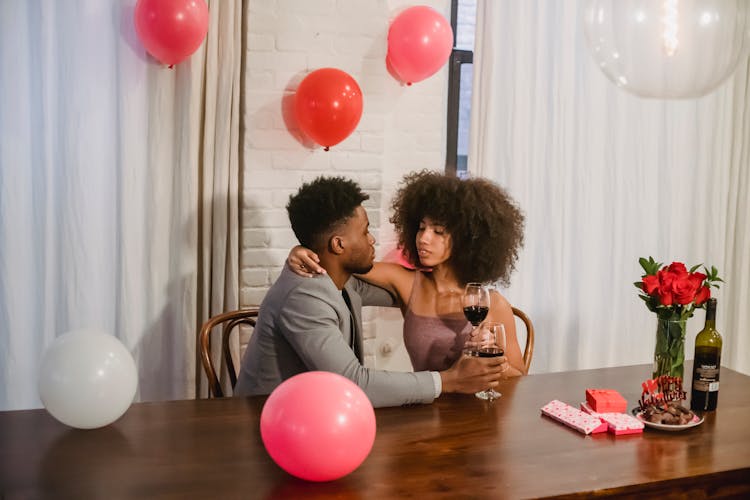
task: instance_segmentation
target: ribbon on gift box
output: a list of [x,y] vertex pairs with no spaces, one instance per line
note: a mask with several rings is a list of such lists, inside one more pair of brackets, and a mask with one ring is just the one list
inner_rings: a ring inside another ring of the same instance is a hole
[[552,400],[541,408],[541,413],[565,425],[585,434],[593,434],[601,432],[606,432],[608,428],[608,424],[604,422],[597,417],[590,415],[559,400]]

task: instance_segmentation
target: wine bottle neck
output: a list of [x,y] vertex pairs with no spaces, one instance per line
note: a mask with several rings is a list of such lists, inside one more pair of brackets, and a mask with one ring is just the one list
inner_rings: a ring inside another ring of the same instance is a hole
[[706,320],[706,326],[715,326],[716,312],[716,299],[710,299],[706,306],[706,314],[705,318]]

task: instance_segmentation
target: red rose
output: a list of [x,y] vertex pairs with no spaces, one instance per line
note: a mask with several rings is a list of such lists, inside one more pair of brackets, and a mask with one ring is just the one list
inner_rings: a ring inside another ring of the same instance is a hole
[[659,281],[656,275],[648,275],[643,277],[642,284],[643,282],[643,289],[648,295],[652,295],[656,291],[659,286]]
[[659,281],[659,289],[671,289],[671,285],[673,280],[675,279],[675,275],[669,272],[667,268],[663,268],[657,272],[657,277]]
[[656,291],[662,305],[668,306],[673,304],[672,287],[672,283],[675,277],[674,274],[670,273],[666,266],[657,272],[657,277],[659,285]]
[[695,297],[695,301],[696,305],[700,305],[704,303],[711,295],[710,288],[707,286],[703,286],[697,292]]
[[689,275],[685,275],[676,279],[672,283],[672,291],[674,299],[678,304],[685,305],[692,303],[695,298],[696,294],[700,285],[700,280],[697,284]]
[[697,287],[700,287],[707,276],[704,274],[699,272],[695,272],[690,274],[689,275],[689,279],[695,283]]
[[688,273],[686,266],[680,262],[674,262],[667,267],[667,272],[673,274],[677,277],[681,277],[687,275]]
[[658,294],[661,304],[665,306],[669,306],[673,304],[673,297],[671,289],[668,287],[660,287],[658,290]]

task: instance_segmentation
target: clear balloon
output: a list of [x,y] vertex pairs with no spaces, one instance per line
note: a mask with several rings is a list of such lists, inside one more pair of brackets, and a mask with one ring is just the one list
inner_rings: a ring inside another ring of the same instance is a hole
[[324,68],[313,71],[302,80],[295,94],[294,107],[297,122],[301,130],[314,141],[327,149],[341,142],[353,132],[360,120],[363,108],[362,93],[355,79],[345,72],[334,68]]
[[440,13],[428,6],[416,6],[407,9],[400,13],[393,21],[389,29],[388,38],[387,64],[397,73],[401,80],[409,84],[421,81],[436,73],[447,61],[451,53],[454,39],[451,25]]
[[137,372],[135,363],[129,351],[117,338],[104,332],[92,330],[67,332],[55,339],[45,352],[42,359],[38,384],[39,395],[44,406],[53,417],[65,424],[75,428],[88,429],[106,426],[121,417],[132,403],[137,387]]
[[750,39],[749,2],[745,0],[588,0],[584,6],[583,17],[585,32],[590,51],[599,67],[610,80],[618,86],[636,95],[652,98],[689,98],[703,96],[721,84],[735,69],[741,57],[746,56]]
[[300,374],[290,378],[278,386],[268,398],[261,413],[260,426],[262,441],[271,458],[283,469],[292,475],[310,481],[329,481],[345,476],[357,468],[369,454],[374,443],[376,424],[373,407],[364,392],[355,384],[345,377],[329,372],[314,371]]
[[180,62],[195,52],[203,41],[207,33],[209,21],[208,8],[204,0],[138,0],[134,13],[136,31],[143,44],[149,53],[164,64],[171,66]]

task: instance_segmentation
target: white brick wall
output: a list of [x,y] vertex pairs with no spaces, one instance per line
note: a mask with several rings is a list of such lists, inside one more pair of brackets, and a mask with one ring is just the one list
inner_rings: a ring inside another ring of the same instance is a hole
[[[413,2],[390,0],[250,0],[248,8],[248,51],[245,72],[245,116],[241,272],[241,304],[245,306],[259,304],[271,283],[276,279],[290,247],[296,244],[284,208],[289,197],[301,184],[322,174],[346,176],[359,182],[371,197],[366,206],[381,257],[394,247],[395,237],[388,221],[390,201],[395,188],[405,173],[424,168],[444,170],[446,131],[447,67],[428,79],[408,87],[395,80],[386,70],[387,35],[390,22],[402,9],[417,4]],[[294,125],[291,107],[295,89],[307,73],[322,67],[337,67],[356,79],[363,92],[364,109],[361,122],[351,136],[328,152],[304,139]],[[366,364],[383,368],[409,370],[410,365],[401,341],[401,321],[399,312],[371,308],[365,310],[365,346]],[[423,0],[417,3],[430,5],[450,19],[450,2],[446,0]]]

